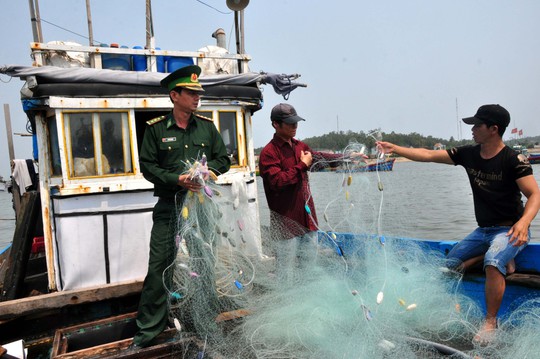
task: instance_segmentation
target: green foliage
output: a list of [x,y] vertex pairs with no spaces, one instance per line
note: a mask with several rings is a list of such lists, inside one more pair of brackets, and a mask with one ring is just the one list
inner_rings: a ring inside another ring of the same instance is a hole
[[[417,133],[403,134],[399,134],[394,132],[388,133],[380,132],[377,128],[367,133],[363,132],[343,131],[337,132],[333,131],[327,134],[303,139],[302,141],[306,143],[315,150],[340,151],[344,149],[349,143],[354,142],[360,143],[366,146],[367,153],[372,153],[375,149],[375,141],[379,138],[382,140],[394,143],[402,146],[431,148],[438,143],[451,147],[472,143],[472,140],[465,140],[457,141],[452,137],[448,140],[437,138],[430,136],[426,137]],[[263,147],[255,149],[255,153],[259,154]]]
[[[473,144],[472,139],[465,139],[458,141],[453,136],[448,139],[437,138],[430,136],[424,136],[415,132],[407,134],[402,134],[393,132],[389,133],[380,132],[377,128],[367,133],[361,131],[357,133],[352,131],[341,131],[337,132],[333,131],[324,135],[306,138],[301,140],[315,150],[328,151],[342,151],[350,142],[357,142],[365,145],[368,154],[374,152],[375,148],[375,133],[380,134],[381,139],[401,146],[412,147],[419,147],[431,149],[438,143],[442,144],[449,148],[467,144]],[[504,140],[508,146],[519,144],[527,148],[532,148],[540,142],[540,136],[517,139]],[[260,154],[262,147],[254,149],[256,154]]]

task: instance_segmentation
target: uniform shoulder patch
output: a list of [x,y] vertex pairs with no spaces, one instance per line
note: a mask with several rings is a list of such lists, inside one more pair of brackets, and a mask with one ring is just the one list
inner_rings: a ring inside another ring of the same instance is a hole
[[166,114],[152,119],[146,122],[147,125],[153,125],[167,118]]
[[213,122],[213,119],[202,115],[198,114],[195,113],[194,115],[199,118],[207,121]]

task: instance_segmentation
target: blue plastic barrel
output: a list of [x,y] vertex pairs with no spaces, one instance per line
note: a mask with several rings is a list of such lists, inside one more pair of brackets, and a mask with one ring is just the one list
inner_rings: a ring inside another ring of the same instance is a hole
[[[160,72],[164,73],[165,71],[165,57],[163,56],[156,56],[156,59],[157,71]],[[157,47],[156,46],[156,50],[161,50],[161,48]]]
[[[101,55],[102,63],[102,69],[120,70],[129,71],[130,69],[130,54],[118,54],[104,53]],[[118,48],[118,44],[113,43],[110,47],[114,47]],[[102,47],[108,47],[106,44],[101,44]]]
[[167,72],[172,72],[180,68],[194,64],[193,59],[189,57],[172,57],[172,56],[168,58],[167,65]]
[[[132,55],[132,67],[133,71],[146,71],[147,69],[147,63],[146,56],[144,55]],[[133,49],[143,49],[143,47],[141,46],[134,46]]]

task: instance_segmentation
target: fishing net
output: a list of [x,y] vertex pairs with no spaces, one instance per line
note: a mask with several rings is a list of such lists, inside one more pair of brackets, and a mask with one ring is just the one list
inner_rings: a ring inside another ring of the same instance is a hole
[[[484,313],[479,305],[459,291],[463,275],[447,269],[444,256],[440,252],[431,250],[423,242],[398,240],[384,232],[384,173],[362,171],[363,161],[346,161],[338,166],[333,163],[318,163],[335,169],[328,174],[328,185],[334,189],[334,198],[327,203],[318,203],[319,232],[311,232],[294,222],[271,211],[263,214],[270,218],[261,230],[261,242],[257,237],[259,222],[249,209],[242,182],[225,187],[206,180],[201,192],[188,194],[180,212],[177,240],[178,254],[175,261],[168,269],[173,274],[173,285],[167,288],[171,299],[171,314],[180,338],[195,334],[205,345],[197,350],[197,358],[497,358],[534,357],[539,352],[540,300],[532,299],[514,311],[512,317],[502,318],[497,336],[487,345],[473,345],[471,341],[481,325]],[[362,153],[363,145],[352,143],[343,153]],[[366,191],[378,191],[378,201],[367,200]]]

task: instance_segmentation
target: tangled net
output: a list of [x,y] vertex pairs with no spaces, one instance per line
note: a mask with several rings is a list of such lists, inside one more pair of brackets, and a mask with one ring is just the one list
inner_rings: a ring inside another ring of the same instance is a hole
[[[311,245],[290,239],[309,232],[290,220],[270,212],[271,225],[261,229],[262,242],[257,237],[259,223],[255,214],[250,213],[244,182],[239,181],[230,186],[222,186],[206,180],[200,192],[188,194],[179,213],[176,261],[166,270],[172,272],[173,284],[167,288],[170,299],[171,317],[178,329],[178,338],[196,334],[205,344],[198,351],[197,358],[471,358],[518,358],[534,357],[540,350],[540,300],[533,298],[514,311],[511,317],[501,319],[497,336],[489,345],[472,345],[471,340],[482,324],[483,312],[477,303],[460,293],[461,274],[447,270],[444,257],[438,252],[429,250],[420,242],[399,240],[386,236],[380,223],[383,216],[383,179],[379,173],[367,173],[355,170],[356,163],[346,162],[338,170],[328,173],[328,186],[335,188],[335,197],[328,203],[320,205],[318,240]],[[365,202],[364,191],[379,191],[380,203]],[[277,267],[275,258],[286,244],[289,260]],[[360,152],[362,145],[352,143],[345,151]],[[194,164],[191,172],[196,173],[198,164]],[[344,231],[348,235],[335,235]],[[178,357],[194,357],[187,354]]]

